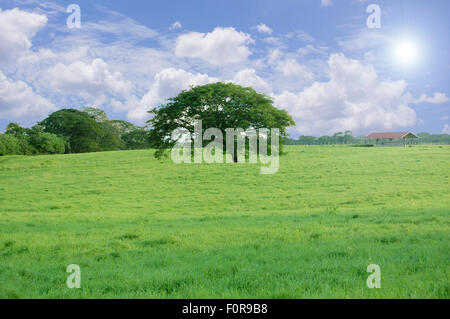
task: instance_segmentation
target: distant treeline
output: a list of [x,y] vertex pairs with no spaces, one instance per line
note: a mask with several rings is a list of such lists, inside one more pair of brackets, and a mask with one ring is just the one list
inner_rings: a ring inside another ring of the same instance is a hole
[[[89,107],[81,110],[71,109],[63,109],[50,114],[47,118],[30,128],[24,128],[16,123],[10,123],[4,134],[0,134],[0,155],[30,155],[76,153],[117,150],[124,150],[149,148],[148,132],[143,128],[122,120],[109,120],[104,111],[93,107]],[[301,136],[297,139],[284,139],[284,145],[316,145],[353,144],[368,145],[375,143],[364,136],[353,136],[352,131],[336,132],[333,136]],[[450,134],[431,134],[423,132],[418,134],[419,139],[410,139],[408,144],[450,144]]]
[[71,109],[63,109],[50,114],[47,118],[30,128],[24,128],[16,123],[9,123],[4,134],[0,134],[0,155],[29,155],[75,153],[117,150],[140,149],[149,147],[146,129],[136,126],[128,122],[120,120],[109,120],[105,112],[96,108],[89,107],[81,110]]
[[[331,136],[322,136],[318,137],[312,136],[301,136],[296,139],[291,139],[289,138],[285,140],[285,145],[322,145],[345,144],[359,144],[363,145],[374,144],[374,141],[366,138],[365,136],[353,136],[352,131],[347,131],[343,132],[338,132]],[[416,135],[420,138],[414,139],[409,139],[407,144],[450,144],[450,135],[446,134],[431,134],[423,132]]]

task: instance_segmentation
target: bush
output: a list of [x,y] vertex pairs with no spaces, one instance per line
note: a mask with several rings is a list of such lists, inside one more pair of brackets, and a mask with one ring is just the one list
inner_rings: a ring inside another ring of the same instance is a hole
[[40,148],[40,152],[43,154],[63,154],[65,151],[65,143],[64,139],[61,138],[54,134],[50,133],[42,133],[41,140]]
[[34,149],[29,143],[29,138],[26,134],[27,129],[20,126],[19,124],[15,123],[10,123],[7,127],[5,134],[17,138],[19,145],[20,149],[19,154],[26,155],[32,155],[35,153]]
[[29,144],[31,145],[34,154],[61,154],[65,152],[66,148],[66,142],[63,138],[56,135],[56,134],[44,132],[42,128],[38,124],[30,129],[26,129],[26,134],[29,139]]
[[22,154],[21,152],[21,148],[19,139],[12,135],[8,134],[0,134],[0,156],[9,155],[18,155]]

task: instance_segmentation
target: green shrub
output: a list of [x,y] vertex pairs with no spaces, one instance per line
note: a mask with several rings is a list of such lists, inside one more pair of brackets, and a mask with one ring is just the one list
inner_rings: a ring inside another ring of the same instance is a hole
[[7,155],[19,155],[21,154],[21,150],[20,143],[19,139],[12,135],[8,134],[0,134],[0,156]]
[[41,126],[37,125],[30,129],[26,129],[26,133],[28,137],[29,143],[33,150],[33,154],[61,154],[65,152],[66,148],[66,141],[61,137],[57,135],[52,133],[44,132]]
[[33,155],[34,151],[33,147],[29,144],[29,137],[25,134],[28,129],[21,127],[19,124],[15,123],[10,123],[7,127],[5,134],[17,138],[19,144],[20,150],[19,154],[26,155]]

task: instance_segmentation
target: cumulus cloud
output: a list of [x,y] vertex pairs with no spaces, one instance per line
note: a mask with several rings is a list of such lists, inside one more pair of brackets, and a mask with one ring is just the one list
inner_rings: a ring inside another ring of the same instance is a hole
[[[172,68],[166,68],[154,76],[153,82],[150,88],[140,101],[133,99],[129,100],[125,103],[121,103],[117,101],[113,101],[113,107],[117,109],[127,110],[127,118],[142,124],[149,119],[149,114],[147,111],[162,104],[166,103],[168,98],[178,95],[182,90],[186,90],[194,86],[203,85],[220,81],[220,79],[201,73],[194,73],[188,72],[182,69]],[[256,74],[255,69],[243,69],[235,74],[232,80],[225,82],[232,82],[244,86],[251,86],[257,91],[269,94],[271,93],[271,85]]]
[[273,30],[265,24],[262,23],[258,25],[257,24],[256,28],[259,33],[262,33],[269,34],[269,35],[273,33]]
[[408,84],[404,81],[388,81],[380,82],[373,67],[368,65],[363,65],[359,61],[347,58],[341,54],[332,54],[328,60],[330,81],[326,82],[315,82],[298,93],[294,93],[286,91],[276,96],[275,102],[278,107],[286,109],[294,118],[297,123],[296,132],[303,134],[321,134],[326,133],[331,134],[335,132],[349,129],[356,133],[363,133],[373,129],[392,129],[396,127],[404,127],[413,126],[416,122],[416,112],[408,106],[408,95],[404,93]]
[[419,98],[413,101],[412,103],[417,104],[423,103],[440,104],[447,102],[450,100],[446,95],[446,94],[439,92],[435,92],[433,96],[431,97],[427,96],[426,94],[422,94]]
[[60,106],[92,106],[99,107],[108,111],[111,109],[116,112],[125,112],[136,104],[137,99],[134,95],[133,88],[130,81],[125,79],[121,73],[112,69],[103,59],[97,58],[88,62],[78,61],[67,63],[58,62],[52,66],[44,70],[41,77],[35,81],[36,87],[41,92],[46,92],[49,98]]
[[177,57],[197,58],[208,62],[214,65],[220,65],[232,63],[244,62],[251,53],[248,46],[253,41],[250,35],[243,32],[236,31],[233,27],[228,28],[216,27],[213,31],[208,33],[191,32],[179,36],[176,41],[175,53]]
[[92,96],[96,97],[106,92],[112,94],[125,95],[129,93],[130,89],[130,83],[122,78],[121,72],[111,72],[108,65],[102,59],[98,58],[93,60],[90,64],[79,61],[74,62],[68,65],[62,63],[58,63],[53,67],[48,70],[45,76],[48,83],[52,89],[61,93],[72,94],[79,94],[84,97]]
[[141,99],[138,104],[132,106],[127,115],[129,119],[141,123],[148,119],[149,114],[147,112],[148,110],[166,102],[169,97],[175,96],[183,90],[187,89],[191,86],[203,85],[210,83],[217,82],[218,78],[211,77],[205,74],[198,73],[196,74],[188,72],[182,69],[168,68],[163,70],[154,76],[154,80],[149,91]]
[[[117,109],[127,110],[127,118],[142,124],[149,119],[149,114],[147,111],[162,104],[166,103],[168,98],[178,95],[182,90],[186,90],[194,86],[203,85],[220,81],[220,79],[201,73],[192,73],[178,68],[166,68],[154,76],[153,82],[150,88],[140,101],[134,100],[129,100],[125,103],[121,103],[117,101],[113,101],[113,107]],[[271,93],[271,85],[256,74],[255,69],[243,69],[235,74],[232,80],[225,82],[232,82],[244,86],[251,86],[257,91],[269,94]]]
[[34,119],[39,116],[46,115],[47,113],[56,109],[54,105],[45,98],[38,95],[33,90],[28,84],[22,81],[15,81],[8,79],[4,73],[0,71],[0,118],[11,120],[21,120],[26,119],[25,121],[28,125]]
[[277,70],[281,72],[285,77],[294,78],[298,81],[312,81],[314,78],[314,74],[308,70],[305,66],[301,65],[294,59],[286,59],[288,60],[281,61],[278,63]]
[[233,83],[243,86],[247,87],[249,86],[253,88],[258,92],[261,92],[267,94],[271,94],[272,90],[270,83],[269,83],[257,75],[255,69],[245,69],[240,71],[236,74],[232,80]]
[[[51,41],[46,45],[40,41],[37,48],[32,43],[33,38],[47,23],[47,15],[15,9],[0,12],[0,97],[0,119],[27,119],[31,125],[56,107],[93,105],[113,110],[142,125],[149,117],[147,110],[158,105],[192,85],[200,85],[221,80],[252,87],[259,91],[273,96],[277,106],[287,109],[298,122],[297,132],[308,134],[322,134],[347,129],[363,133],[373,129],[387,129],[412,126],[416,121],[415,111],[407,104],[430,103],[448,103],[449,99],[444,93],[437,92],[430,96],[418,93],[413,96],[405,91],[408,84],[404,81],[380,81],[373,67],[341,55],[331,55],[327,64],[322,62],[328,57],[329,48],[319,45],[315,39],[303,30],[297,30],[284,35],[271,36],[273,30],[263,23],[253,28],[264,35],[262,42],[266,44],[267,56],[250,59],[253,40],[250,35],[232,28],[218,27],[207,33],[194,32],[184,33],[175,38],[161,34],[117,13],[105,11],[105,22],[83,22],[83,28],[77,31],[53,28],[46,39]],[[361,52],[369,54],[378,47],[385,47],[391,39],[389,35],[362,29],[337,39],[342,52],[351,56]],[[148,38],[154,39],[160,46],[150,47],[142,44]],[[182,24],[178,20],[171,25],[172,30],[180,28]],[[214,77],[203,73],[212,67]],[[316,78],[323,79],[326,74],[328,80],[311,83]],[[298,48],[295,52],[291,43],[299,42]],[[322,1],[324,6],[330,6],[332,1]]]
[[44,27],[47,22],[47,17],[44,15],[23,11],[15,8],[11,10],[0,11],[0,63],[5,65],[13,61],[19,56],[28,51],[32,45],[31,39],[38,31]]

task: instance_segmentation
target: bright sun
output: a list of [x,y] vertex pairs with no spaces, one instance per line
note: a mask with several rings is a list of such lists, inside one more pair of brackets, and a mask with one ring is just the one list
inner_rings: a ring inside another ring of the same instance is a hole
[[399,42],[398,42],[394,49],[394,55],[397,62],[403,65],[410,65],[414,63],[417,59],[418,57],[418,50],[417,46],[413,41],[409,40],[403,40]]

